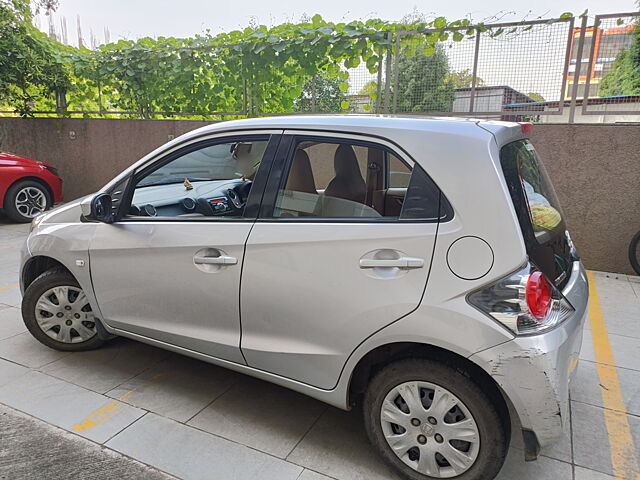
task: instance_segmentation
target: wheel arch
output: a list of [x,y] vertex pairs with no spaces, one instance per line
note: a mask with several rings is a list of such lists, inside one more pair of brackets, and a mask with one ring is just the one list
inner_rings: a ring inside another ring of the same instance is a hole
[[23,267],[21,274],[21,281],[23,289],[24,290],[39,276],[43,273],[53,268],[58,268],[65,271],[76,278],[71,271],[60,261],[48,256],[42,255],[30,257]]
[[10,189],[18,183],[24,181],[33,181],[43,186],[47,192],[51,205],[53,205],[54,199],[54,194],[52,189],[50,185],[44,180],[36,176],[31,176],[27,175],[19,178],[13,181],[6,189],[2,198],[2,207],[6,202],[6,198],[8,193]]
[[403,359],[412,358],[421,358],[439,361],[454,367],[478,384],[499,406],[501,415],[505,418],[505,427],[510,435],[511,422],[517,414],[510,399],[498,384],[483,368],[461,355],[438,346],[422,343],[406,341],[390,343],[378,346],[362,356],[353,369],[349,381],[347,391],[347,405],[358,403],[368,384],[375,374],[390,363]]

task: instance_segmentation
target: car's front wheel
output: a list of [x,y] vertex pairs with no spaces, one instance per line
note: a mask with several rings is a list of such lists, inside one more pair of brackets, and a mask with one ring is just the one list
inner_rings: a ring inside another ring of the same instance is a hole
[[45,211],[52,206],[52,201],[51,196],[47,189],[39,182],[31,180],[21,180],[12,185],[7,191],[4,201],[4,211],[11,219],[17,222],[24,223],[30,222],[34,218]]
[[395,362],[382,369],[371,381],[365,395],[364,405],[365,425],[370,440],[386,461],[407,478],[414,480],[423,480],[437,478],[455,478],[461,480],[487,480],[495,477],[503,465],[508,446],[507,430],[496,405],[482,389],[460,370],[446,364],[426,359],[409,359]]
[[26,290],[22,302],[22,314],[26,327],[35,338],[48,347],[65,351],[78,351],[94,349],[102,345],[104,341],[98,335],[95,317],[88,299],[86,295],[74,277],[64,270],[52,269],[42,274],[31,283]]

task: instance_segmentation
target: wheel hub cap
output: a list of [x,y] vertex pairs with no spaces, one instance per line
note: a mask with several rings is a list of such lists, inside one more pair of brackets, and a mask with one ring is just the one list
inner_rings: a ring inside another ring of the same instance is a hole
[[91,339],[96,333],[95,318],[93,314],[87,297],[80,288],[73,286],[58,286],[48,290],[41,295],[36,304],[35,311],[35,318],[42,331],[51,338],[63,343],[78,343]]
[[382,430],[388,445],[405,464],[422,474],[437,478],[449,478],[458,476],[467,471],[475,462],[479,453],[480,437],[476,422],[467,407],[454,394],[439,386],[428,382],[413,381],[401,384],[393,388],[386,396],[383,402],[380,418]]
[[21,214],[26,217],[32,218],[45,211],[46,207],[46,198],[44,192],[37,188],[33,187],[25,187],[18,192],[15,198],[15,206],[17,211]]
[[426,437],[431,437],[435,434],[435,430],[433,426],[427,423],[423,423],[425,424],[422,424],[421,429],[424,435],[428,436]]

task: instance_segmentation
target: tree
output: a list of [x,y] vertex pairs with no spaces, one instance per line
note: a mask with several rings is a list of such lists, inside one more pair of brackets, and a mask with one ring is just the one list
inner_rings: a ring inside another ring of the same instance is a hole
[[616,58],[610,71],[605,75],[600,83],[600,96],[635,95],[640,94],[640,23],[638,23],[632,34],[633,35],[631,43],[628,48],[621,51]]
[[[455,89],[462,88],[468,88],[472,87],[473,75],[469,69],[466,69],[459,72],[454,72],[449,74],[448,81],[452,83]],[[483,79],[479,77],[476,77],[476,87],[483,86],[485,83]]]
[[[0,101],[11,105],[22,115],[28,115],[36,102],[55,93],[59,98],[69,85],[69,65],[64,62],[64,49],[38,30],[32,24],[32,6],[28,0],[5,0],[0,3],[0,72]],[[55,2],[40,1],[35,3],[34,7],[42,6],[47,7],[55,6]]]
[[398,64],[398,77],[397,106],[399,112],[446,112],[451,111],[454,98],[454,83],[449,81],[450,75],[449,62],[443,47],[437,46],[427,50],[428,56],[424,51],[418,51],[413,55],[409,52],[401,52]]
[[[320,73],[305,82],[302,88],[302,93],[299,98],[295,100],[294,111],[303,112],[333,113],[340,112],[342,108],[341,103],[346,100],[346,96],[340,87],[342,80],[337,77],[333,77]],[[313,100],[315,95],[315,109]]]
[[357,95],[364,95],[373,96],[377,95],[377,91],[378,87],[377,83],[375,80],[371,80],[365,84],[360,90]]
[[536,102],[544,102],[546,101],[544,97],[538,93],[532,92],[528,93],[527,92],[527,96]]
[[[378,83],[374,80],[370,80],[358,91],[358,95],[365,95],[369,97],[369,103],[361,106],[365,112],[369,112],[371,113],[375,112],[375,108],[377,103],[378,95]],[[381,90],[380,94],[383,99],[384,97],[384,91]]]

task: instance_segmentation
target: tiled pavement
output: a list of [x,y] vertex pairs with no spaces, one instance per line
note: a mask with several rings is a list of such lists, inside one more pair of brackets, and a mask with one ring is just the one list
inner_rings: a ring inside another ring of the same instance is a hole
[[[288,390],[220,368],[125,339],[116,339],[98,351],[71,354],[52,351],[31,338],[22,324],[19,310],[20,294],[17,287],[18,251],[28,226],[4,224],[0,228],[0,403],[78,435],[78,441],[96,443],[182,479],[231,479],[366,480],[398,478],[382,464],[365,441],[360,411],[344,412]],[[520,439],[515,437],[500,479],[606,480],[613,477],[639,479],[640,435],[640,278],[593,273],[607,329],[624,404],[624,412],[612,412],[617,420],[625,420],[633,438],[632,445],[620,445],[620,437],[605,419],[605,398],[589,324],[585,333],[581,363],[572,388],[572,411],[570,428],[563,442],[545,451],[537,462],[523,462]],[[11,464],[0,464],[0,478],[20,478],[12,475]],[[0,452],[9,447],[0,437]]]

